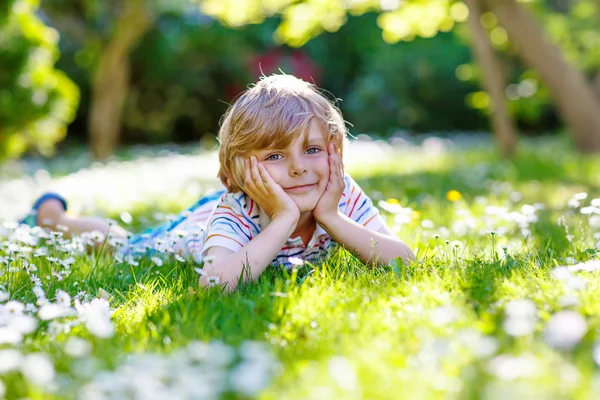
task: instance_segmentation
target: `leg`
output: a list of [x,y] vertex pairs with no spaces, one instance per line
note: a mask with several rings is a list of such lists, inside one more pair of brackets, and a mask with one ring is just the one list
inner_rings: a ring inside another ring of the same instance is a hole
[[40,205],[38,209],[38,218],[37,223],[39,226],[53,230],[58,230],[58,225],[63,226],[67,229],[64,233],[65,238],[69,238],[74,234],[80,234],[85,232],[98,231],[106,236],[109,233],[115,237],[125,240],[127,239],[127,231],[118,225],[111,225],[106,221],[98,217],[73,217],[67,216],[65,211],[61,202],[55,199],[49,199]]

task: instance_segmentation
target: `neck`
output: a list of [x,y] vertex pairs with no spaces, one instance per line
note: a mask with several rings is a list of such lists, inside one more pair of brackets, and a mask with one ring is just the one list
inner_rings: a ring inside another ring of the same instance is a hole
[[307,212],[301,213],[298,223],[295,230],[290,237],[305,236],[307,232],[310,232],[310,237],[316,228],[316,221],[311,211]]

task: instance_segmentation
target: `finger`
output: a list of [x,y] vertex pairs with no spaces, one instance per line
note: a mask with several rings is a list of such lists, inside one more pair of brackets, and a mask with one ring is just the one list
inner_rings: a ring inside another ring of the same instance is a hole
[[244,162],[244,167],[245,165],[244,172],[244,186],[253,188],[255,186],[252,178],[251,171],[251,164],[249,159],[245,159]]
[[262,181],[266,188],[271,188],[273,181],[265,167],[260,163],[258,165],[258,170]]
[[265,188],[265,184],[261,177],[259,172],[258,169],[258,162],[256,158],[257,157],[252,157],[252,175],[254,182],[256,186],[264,189]]
[[343,161],[340,156],[338,152],[336,151],[333,155],[334,160],[333,162],[333,166],[332,170],[334,171],[335,177],[335,181],[338,186],[345,186],[344,179],[344,174]]
[[335,146],[335,154],[337,163],[337,167],[335,168],[339,168],[341,172],[341,175],[344,176],[344,165],[342,155],[340,150],[338,146]]

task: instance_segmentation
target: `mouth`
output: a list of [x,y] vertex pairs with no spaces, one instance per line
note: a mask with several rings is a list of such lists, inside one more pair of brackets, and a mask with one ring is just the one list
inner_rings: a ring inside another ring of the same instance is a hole
[[309,184],[305,185],[300,185],[287,188],[285,188],[286,193],[287,192],[296,193],[302,193],[308,191],[312,189],[317,185],[315,184]]

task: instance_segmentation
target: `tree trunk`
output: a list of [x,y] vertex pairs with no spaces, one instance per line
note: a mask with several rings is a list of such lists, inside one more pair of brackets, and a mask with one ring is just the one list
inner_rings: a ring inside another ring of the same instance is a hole
[[474,56],[478,63],[482,67],[483,79],[483,86],[490,96],[492,101],[491,110],[492,128],[498,144],[504,157],[512,157],[515,151],[517,142],[517,137],[515,124],[508,112],[505,94],[505,87],[506,85],[505,74],[499,58],[494,49],[490,41],[487,33],[483,28],[480,22],[482,12],[479,0],[464,0],[469,9],[469,25],[473,34],[472,51]]
[[524,6],[517,4],[515,0],[486,0],[487,7],[497,16],[499,23],[507,32],[509,36],[518,47],[519,54],[527,64],[536,70],[551,92],[558,110],[564,121],[569,127],[576,145],[580,151],[587,152],[600,151],[600,103],[596,98],[581,72],[569,64],[557,48],[549,41],[529,10]]
[[152,17],[143,0],[128,0],[117,20],[115,30],[103,52],[91,83],[91,95],[90,112],[88,123],[91,151],[95,159],[104,159],[112,154],[119,140],[123,107],[128,94],[130,81],[130,66],[129,55],[135,45],[145,32],[151,27]]

